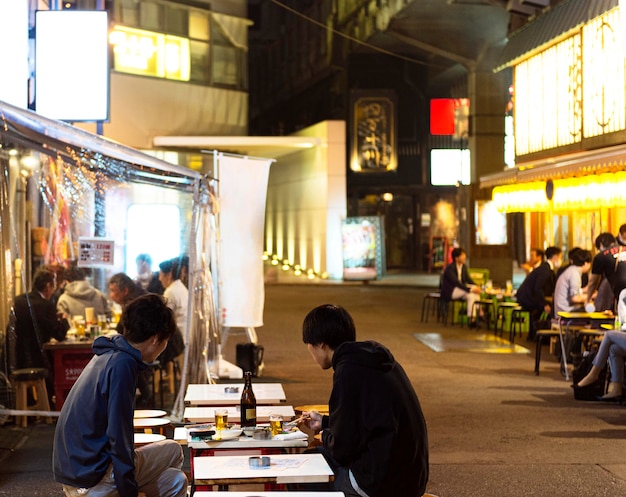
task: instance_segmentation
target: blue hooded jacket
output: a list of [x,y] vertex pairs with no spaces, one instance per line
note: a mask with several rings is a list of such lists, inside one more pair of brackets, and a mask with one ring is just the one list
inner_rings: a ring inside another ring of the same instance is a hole
[[122,335],[111,337],[98,337],[92,347],[95,354],[72,388],[62,408],[55,432],[53,451],[53,475],[57,482],[79,488],[89,488],[97,484],[105,474],[109,465],[113,462],[113,472],[117,488],[121,497],[137,497],[138,488],[135,478],[134,453],[133,415],[137,374],[147,367],[142,361],[140,351],[129,344]]

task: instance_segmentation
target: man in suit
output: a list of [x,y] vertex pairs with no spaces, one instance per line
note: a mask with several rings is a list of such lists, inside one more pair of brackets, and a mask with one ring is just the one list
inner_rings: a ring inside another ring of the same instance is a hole
[[49,373],[47,379],[47,388],[50,396],[54,391],[52,373],[49,360],[42,349],[42,344],[54,339],[60,341],[64,340],[69,324],[65,316],[57,313],[56,307],[50,300],[56,288],[56,273],[47,267],[41,267],[35,271],[33,279],[33,289],[29,293],[18,295],[14,301],[13,311],[15,316],[15,332],[16,336],[15,349],[15,361],[13,365],[15,369],[30,368],[49,368]]
[[461,248],[455,248],[452,252],[452,256],[453,262],[446,266],[443,273],[441,291],[441,297],[444,301],[457,300],[465,300],[467,305],[467,313],[471,328],[476,326],[476,317],[473,313],[473,303],[480,299],[480,289],[469,276],[467,268],[465,264],[467,257],[466,252]]
[[561,265],[562,259],[562,252],[560,248],[556,247],[548,247],[545,252],[545,260],[535,269],[528,275],[519,288],[516,295],[517,300],[524,310],[529,311],[530,315],[530,322],[528,340],[530,341],[534,340],[537,327],[536,323],[543,312],[551,313],[551,307],[546,301],[546,297],[553,296],[556,278],[555,271]]

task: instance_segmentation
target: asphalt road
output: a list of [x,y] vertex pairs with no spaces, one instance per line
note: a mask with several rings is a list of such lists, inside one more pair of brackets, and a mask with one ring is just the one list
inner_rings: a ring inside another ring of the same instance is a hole
[[[474,352],[463,349],[446,352],[435,352],[415,339],[414,333],[440,333],[443,338],[478,338],[483,333],[454,326],[443,327],[432,321],[424,325],[419,320],[423,293],[432,289],[356,284],[302,285],[279,284],[266,286],[265,325],[258,329],[259,341],[265,348],[264,376],[253,381],[278,381],[283,382],[289,404],[326,404],[333,371],[323,371],[313,362],[301,340],[301,323],[308,310],[321,303],[334,303],[346,307],[355,319],[358,339],[375,339],[388,346],[407,372],[419,396],[428,423],[430,451],[430,479],[427,491],[440,497],[626,496],[626,407],[614,404],[575,401],[570,384],[560,375],[557,362],[545,352],[540,376],[534,376],[534,352],[511,354]],[[29,427],[27,441],[0,464],[0,496],[62,496],[59,486],[51,481],[50,466],[52,430],[48,425],[37,424]],[[235,345],[240,337],[232,336],[224,349],[226,359],[235,363]],[[534,344],[527,343],[524,336],[517,343],[534,351]]]

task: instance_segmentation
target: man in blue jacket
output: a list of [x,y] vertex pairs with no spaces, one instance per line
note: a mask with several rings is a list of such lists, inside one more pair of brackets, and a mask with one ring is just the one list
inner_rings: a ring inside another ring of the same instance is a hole
[[345,497],[421,497],[424,493],[429,473],[427,428],[418,398],[405,372],[386,347],[374,341],[357,342],[354,322],[348,312],[340,307],[327,304],[313,309],[306,317],[303,324],[303,340],[316,363],[324,370],[334,368],[333,387],[329,401],[329,417],[313,411],[304,413],[300,427],[311,435],[321,432],[322,451],[335,473],[334,490],[344,492]]
[[171,439],[134,449],[133,416],[137,375],[162,353],[176,328],[173,315],[162,297],[155,294],[147,294],[134,300],[124,309],[121,319],[123,335],[96,338],[93,345],[95,355],[83,371],[70,392],[64,404],[56,427],[53,450],[53,472],[55,480],[62,484],[65,495],[69,497],[135,497],[139,496],[162,497],[183,497],[187,495],[187,478],[182,470],[183,454],[181,447]]

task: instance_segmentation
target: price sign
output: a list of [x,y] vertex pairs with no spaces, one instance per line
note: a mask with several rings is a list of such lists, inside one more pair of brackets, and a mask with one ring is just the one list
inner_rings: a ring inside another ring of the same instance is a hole
[[112,240],[108,240],[101,238],[81,238],[79,240],[79,248],[78,267],[106,267],[113,266],[114,262],[114,254],[115,242]]

